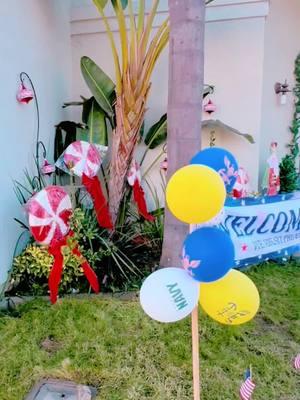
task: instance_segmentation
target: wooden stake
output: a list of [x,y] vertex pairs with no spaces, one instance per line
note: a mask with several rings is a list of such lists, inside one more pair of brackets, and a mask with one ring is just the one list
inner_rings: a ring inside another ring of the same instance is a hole
[[199,336],[198,313],[198,305],[193,311],[191,316],[192,322],[192,348],[193,370],[193,382],[194,400],[200,400],[200,376],[199,353]]
[[[200,383],[200,372],[199,349],[199,334],[198,311],[198,306],[196,306],[191,315],[192,333],[192,349],[193,371],[193,384],[194,400],[200,400],[200,392],[201,388]],[[198,226],[191,224],[189,226],[189,233],[193,232]]]

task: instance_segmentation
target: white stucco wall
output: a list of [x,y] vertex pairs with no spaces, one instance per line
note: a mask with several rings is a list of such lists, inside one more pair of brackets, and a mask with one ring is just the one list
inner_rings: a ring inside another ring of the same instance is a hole
[[[265,18],[236,19],[238,20],[212,23],[206,24],[205,71],[205,82],[215,85],[215,92],[212,98],[217,106],[217,110],[213,117],[242,132],[251,134],[255,140],[255,144],[249,144],[245,139],[235,135],[224,135],[217,137],[216,144],[229,150],[235,155],[240,165],[249,171],[253,187],[257,186],[257,175],[259,159],[261,108],[261,100],[263,80],[264,30]],[[205,136],[203,145],[209,145]],[[203,115],[204,119],[209,117]]]
[[295,83],[294,74],[294,63],[297,56],[300,52],[300,0],[290,0],[286,1],[278,0],[271,0],[270,5],[270,13],[266,21],[265,32],[264,78],[263,83],[262,115],[261,130],[260,163],[262,177],[269,151],[270,144],[273,140],[278,142],[278,153],[280,157],[284,156],[287,151],[286,144],[290,142],[291,136],[289,129],[293,116],[294,108],[294,99],[293,94],[288,94],[287,105],[280,105],[278,101],[278,96],[275,95],[274,86],[276,82],[284,83],[285,78],[290,85],[290,89],[293,89]]
[[52,156],[54,133],[54,125],[65,117],[61,107],[63,101],[70,99],[71,67],[70,29],[69,18],[69,0],[12,0],[1,2],[0,22],[1,30],[0,41],[1,61],[0,65],[1,87],[0,105],[1,115],[1,138],[0,179],[1,187],[0,210],[0,284],[5,281],[7,271],[10,267],[12,255],[17,238],[21,232],[13,217],[23,218],[22,212],[13,190],[13,179],[24,181],[23,169],[27,168],[34,173],[33,160],[36,132],[36,115],[33,101],[28,105],[19,105],[16,100],[16,93],[19,83],[19,73],[24,70],[30,75],[35,85],[39,101],[41,120],[40,136],[49,150],[49,160]]

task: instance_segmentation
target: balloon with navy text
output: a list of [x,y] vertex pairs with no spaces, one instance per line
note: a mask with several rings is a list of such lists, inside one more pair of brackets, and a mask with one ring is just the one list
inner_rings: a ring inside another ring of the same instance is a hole
[[156,271],[146,278],[141,288],[140,295],[140,302],[143,309],[148,316],[157,321],[166,323],[178,321],[189,315],[197,305],[199,297],[199,283],[194,280],[181,268],[166,268]]

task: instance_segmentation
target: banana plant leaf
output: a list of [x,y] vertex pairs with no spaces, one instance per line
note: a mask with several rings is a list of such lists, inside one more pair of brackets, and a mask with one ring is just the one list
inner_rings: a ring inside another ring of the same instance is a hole
[[[128,0],[120,0],[121,2],[122,8],[124,9],[126,8],[128,4]],[[116,8],[117,6],[117,0],[111,0],[113,7]]]
[[155,148],[166,141],[167,135],[167,114],[164,114],[158,122],[151,127],[145,137],[144,141],[147,146],[151,149]]
[[100,107],[96,101],[94,97],[92,97],[84,102],[83,107],[82,118],[83,122],[87,125],[87,129],[83,130],[79,130],[77,136],[78,140],[84,140],[93,143],[106,146],[108,145],[108,137],[106,119],[106,115]]
[[91,92],[95,98],[99,105],[107,115],[112,119],[114,115],[114,110],[113,105],[111,102],[111,96],[115,89],[115,85],[113,82],[95,62],[88,57],[81,57],[81,71],[84,78]]
[[206,128],[210,131],[215,131],[216,134],[220,133],[231,134],[235,134],[239,136],[244,137],[248,142],[252,144],[255,143],[254,137],[249,134],[245,133],[243,133],[232,127],[226,124],[219,120],[205,120],[203,121],[202,122],[202,128]]
[[109,0],[93,0],[94,4],[98,7],[102,9],[104,9],[108,1]]

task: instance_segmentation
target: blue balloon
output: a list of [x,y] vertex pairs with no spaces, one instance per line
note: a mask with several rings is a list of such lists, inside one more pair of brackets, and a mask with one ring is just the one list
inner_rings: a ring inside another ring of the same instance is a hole
[[232,154],[228,151],[222,148],[212,147],[203,150],[199,152],[194,156],[190,162],[190,164],[200,164],[205,165],[210,167],[219,173],[223,180],[226,188],[227,192],[231,192],[236,181],[238,172],[238,164],[236,160]]
[[233,242],[228,234],[219,228],[213,227],[203,227],[189,234],[184,242],[182,256],[182,267],[196,280],[202,282],[212,282],[220,279],[227,274],[234,264],[234,259],[235,255]]

